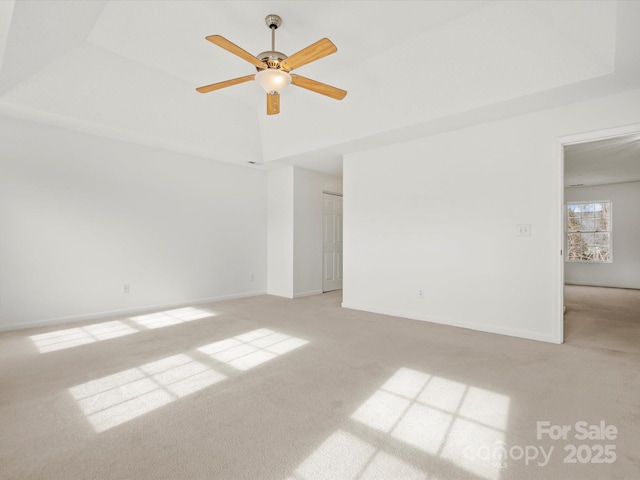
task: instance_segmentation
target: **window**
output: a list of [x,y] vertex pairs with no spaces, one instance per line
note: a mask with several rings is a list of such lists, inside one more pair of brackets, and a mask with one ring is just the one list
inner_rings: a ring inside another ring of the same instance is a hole
[[566,212],[567,226],[567,261],[584,262],[612,262],[611,245],[611,201],[599,201],[597,202],[576,202],[568,203]]

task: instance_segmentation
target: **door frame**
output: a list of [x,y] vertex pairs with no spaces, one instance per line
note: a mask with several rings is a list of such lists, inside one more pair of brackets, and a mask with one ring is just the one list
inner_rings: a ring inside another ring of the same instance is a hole
[[552,333],[554,342],[560,344],[564,343],[564,292],[565,246],[565,219],[564,178],[565,167],[564,154],[564,147],[568,145],[584,143],[627,135],[636,133],[640,133],[640,123],[622,126],[559,137],[555,141],[557,203],[558,247],[556,251],[562,253],[557,257],[556,273],[557,284],[556,297],[556,319]]

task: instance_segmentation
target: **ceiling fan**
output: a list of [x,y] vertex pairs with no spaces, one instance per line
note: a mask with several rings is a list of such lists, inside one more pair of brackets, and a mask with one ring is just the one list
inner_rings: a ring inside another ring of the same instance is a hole
[[207,40],[247,61],[256,67],[257,73],[196,88],[198,92],[205,93],[254,80],[267,92],[267,115],[274,115],[280,113],[280,92],[290,84],[339,100],[343,99],[346,95],[347,91],[295,74],[289,73],[293,70],[338,51],[336,47],[329,39],[324,38],[289,56],[275,50],[275,30],[281,25],[282,21],[278,15],[270,14],[265,17],[265,22],[271,31],[271,50],[263,52],[255,56],[220,35],[206,36]]

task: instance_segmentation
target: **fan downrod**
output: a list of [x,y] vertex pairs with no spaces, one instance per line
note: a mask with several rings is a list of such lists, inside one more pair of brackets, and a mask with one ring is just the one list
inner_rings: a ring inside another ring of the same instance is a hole
[[[282,24],[282,20],[280,16],[275,14],[270,14],[265,17],[265,23],[271,31],[271,50],[263,52],[256,56],[265,63],[270,68],[280,69],[280,65],[287,57],[286,55],[275,50],[275,30]],[[263,69],[257,68],[258,72]]]

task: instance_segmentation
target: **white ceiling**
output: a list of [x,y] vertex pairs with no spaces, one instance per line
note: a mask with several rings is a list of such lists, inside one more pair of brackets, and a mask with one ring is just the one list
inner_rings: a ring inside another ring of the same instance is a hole
[[[246,165],[251,161],[265,164],[265,168],[291,163],[340,175],[343,154],[473,123],[640,87],[640,2],[590,1],[190,1],[111,0],[26,1],[0,0],[0,114],[8,115],[216,160]],[[278,13],[284,20],[276,35],[276,49],[289,55],[325,36],[336,44],[339,52],[299,69],[302,75],[346,89],[349,95],[341,102],[292,86],[282,93],[280,115],[266,116],[265,95],[253,81],[204,95],[195,92],[195,87],[253,73],[255,67],[203,39],[217,33],[255,54],[270,48],[270,32],[263,20],[268,13]]]
[[589,186],[640,181],[640,132],[633,134],[620,136],[589,142],[565,146],[564,152],[565,170],[564,178],[565,186]]

